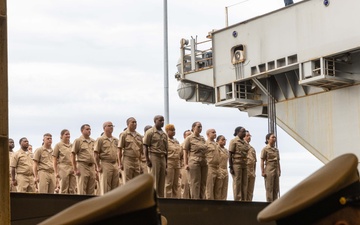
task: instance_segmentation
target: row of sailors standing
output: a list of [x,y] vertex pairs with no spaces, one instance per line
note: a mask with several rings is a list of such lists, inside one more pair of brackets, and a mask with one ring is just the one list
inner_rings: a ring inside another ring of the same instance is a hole
[[[256,153],[254,148],[250,145],[251,139],[251,133],[242,127],[237,127],[234,132],[235,138],[230,141],[229,147],[229,151],[225,148],[226,140],[223,135],[217,136],[215,129],[210,129],[206,131],[207,141],[200,135],[202,131],[202,126],[200,122],[194,122],[192,125],[192,130],[184,133],[184,141],[178,149],[182,149],[183,154],[183,170],[182,174],[183,186],[183,197],[195,199],[204,199],[227,200],[228,179],[227,160],[229,160],[229,170],[233,179],[233,192],[234,200],[239,201],[252,201],[254,189],[256,173]],[[273,133],[268,133],[265,138],[266,145],[261,152],[261,172],[265,181],[266,199],[270,202],[276,200],[279,196],[279,177],[281,173],[279,151],[275,146],[276,138]],[[165,129],[169,135],[169,130],[170,129],[176,130],[167,125]],[[173,151],[169,144],[169,157]],[[174,194],[164,197],[175,197],[178,195]],[[168,136],[170,140],[175,133]],[[188,186],[190,191],[186,192]]]
[[[239,201],[252,201],[253,195],[255,176],[256,154],[254,148],[250,146],[251,137],[250,133],[241,127],[237,127],[234,134],[235,138],[230,142],[229,151],[225,148],[226,140],[223,135],[217,136],[215,129],[210,129],[206,131],[207,139],[206,141],[200,134],[202,130],[202,126],[200,122],[195,122],[192,126],[192,133],[184,140],[184,153],[185,169],[189,171],[189,175],[191,194],[191,198],[198,199],[208,199],[223,200],[227,199],[228,177],[227,161],[229,160],[229,165],[230,172],[233,178],[233,188],[234,200]],[[246,139],[244,139],[246,133]]]
[[[86,124],[81,126],[81,136],[70,143],[70,132],[65,129],[61,131],[61,141],[55,145],[53,150],[51,146],[52,142],[52,135],[48,133],[44,134],[43,139],[43,145],[35,151],[32,158],[28,152],[29,142],[25,137],[21,138],[19,142],[21,149],[15,152],[10,154],[10,168],[11,190],[15,190],[19,192],[35,192],[35,188],[40,193],[54,193],[57,186],[60,186],[60,193],[65,194],[84,194],[88,195],[99,194],[103,194],[119,186],[121,181],[120,177],[119,168],[122,164],[118,160],[119,155],[122,161],[121,151],[118,151],[118,147],[121,143],[112,134],[114,125],[110,122],[105,122],[103,125],[104,133],[96,141],[90,137],[91,133],[90,125]],[[137,121],[133,118],[127,120],[129,129],[131,121]]]
[[[40,193],[54,193],[57,186],[60,186],[60,194],[103,194],[117,187],[142,173],[151,173],[154,178],[154,187],[157,191],[159,197],[205,199],[227,199],[228,176],[227,163],[229,158],[230,172],[233,177],[234,200],[251,201],[253,194],[255,175],[256,152],[249,144],[252,135],[240,126],[235,129],[235,137],[230,143],[228,152],[225,147],[227,141],[223,135],[216,136],[216,131],[210,128],[207,132],[207,141],[200,135],[202,128],[200,121],[193,123],[192,130],[184,132],[184,142],[180,145],[175,138],[175,125],[168,124],[165,128],[166,133],[162,131],[164,116],[155,116],[154,121],[155,125],[145,127],[145,137],[136,132],[137,123],[135,118],[131,117],[126,121],[127,129],[119,135],[119,140],[112,136],[113,126],[110,121],[103,124],[104,134],[96,140],[90,138],[91,130],[90,125],[84,124],[81,128],[81,136],[70,143],[70,132],[66,130],[61,131],[61,141],[55,145],[54,150],[51,149],[52,139],[51,134],[45,134],[42,147],[38,148],[32,158],[28,153],[29,143],[25,137],[20,139],[21,150],[11,154],[10,167],[11,191],[16,188],[18,192],[34,192],[36,186]],[[9,141],[10,153],[12,148]],[[95,193],[95,187],[98,180],[97,188]]]

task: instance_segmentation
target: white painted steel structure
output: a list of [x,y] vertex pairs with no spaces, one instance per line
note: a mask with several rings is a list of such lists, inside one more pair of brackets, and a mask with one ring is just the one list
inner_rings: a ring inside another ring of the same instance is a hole
[[[220,107],[232,107],[248,112],[249,116],[257,116],[268,117],[268,95],[274,96],[276,103],[276,114],[277,124],[320,160],[326,162],[345,152],[354,152],[360,159],[360,149],[358,141],[360,136],[360,31],[357,24],[360,19],[360,0],[331,0],[329,6],[322,0],[307,0],[249,20],[209,33],[207,41],[199,42],[193,39],[189,40],[182,39],[178,72],[175,76],[180,82],[178,95],[188,101],[212,103]],[[269,93],[267,84],[271,84],[274,91]]]

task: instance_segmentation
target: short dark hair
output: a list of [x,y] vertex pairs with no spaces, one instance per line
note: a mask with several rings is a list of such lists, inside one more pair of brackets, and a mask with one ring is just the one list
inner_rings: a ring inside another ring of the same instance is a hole
[[162,118],[160,117],[165,118],[161,115],[156,115],[154,118],[154,123],[155,123],[157,119]]
[[144,127],[144,132],[145,132],[149,129],[153,127],[150,125],[148,125]]
[[65,129],[63,129],[60,133],[61,137],[67,132],[69,132],[69,130]]
[[130,121],[131,120],[135,120],[135,121],[137,120],[133,117],[129,117],[126,121],[126,124],[129,125]]
[[51,137],[53,136],[49,133],[46,133],[42,136],[44,137],[49,136],[47,137]]
[[217,135],[216,142],[218,142],[221,138],[225,138],[224,135],[219,135],[218,137]]
[[202,124],[198,121],[197,121],[192,124],[192,128],[191,130],[193,133],[194,129],[194,128],[198,122],[199,123]]
[[191,132],[190,130],[186,130],[183,132],[183,136],[185,136],[186,133],[190,131]]
[[239,127],[236,127],[233,135],[236,136],[237,136],[239,132],[243,127],[241,126],[237,126]]
[[268,141],[271,135],[275,134],[273,133],[268,133],[265,138],[266,138],[265,144],[268,144]]
[[88,124],[84,124],[82,125],[80,130],[83,131],[87,125],[89,127],[91,126]]
[[21,144],[21,143],[24,139],[28,139],[26,137],[22,137],[19,141],[19,144]]

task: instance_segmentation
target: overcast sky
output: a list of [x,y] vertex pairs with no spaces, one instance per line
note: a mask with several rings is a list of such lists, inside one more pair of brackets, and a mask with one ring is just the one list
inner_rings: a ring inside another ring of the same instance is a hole
[[[153,116],[164,113],[163,1],[148,0],[144,1],[116,0],[99,1],[89,0],[35,1],[17,0],[8,2],[8,28],[10,137],[14,139],[18,150],[18,140],[23,136],[27,137],[34,148],[40,147],[43,133],[53,133],[53,147],[59,140],[59,132],[65,128],[70,130],[72,141],[80,135],[80,126],[86,122],[92,126],[92,136],[95,140],[102,131],[102,122],[111,121],[115,124],[114,136],[118,136],[125,126],[126,119],[132,115],[138,122],[138,131],[142,134],[144,125],[153,125]],[[213,29],[222,29],[225,25],[225,7],[241,2],[226,0],[173,0],[168,2],[169,74],[170,122],[175,125],[179,142],[183,141],[182,134],[184,130],[189,129],[194,121],[202,121],[204,137],[208,128],[215,128],[218,134],[224,134],[230,142],[235,126],[243,126],[253,134],[252,144],[257,152],[258,160],[267,132],[267,119],[249,118],[247,114],[236,109],[216,107],[199,103],[188,103],[178,97],[176,88],[178,84],[174,77],[179,56],[180,39],[198,36],[198,40],[204,40],[207,33]],[[280,150],[282,170],[281,185],[281,195],[323,164],[278,127],[278,145]],[[249,0],[229,8],[229,23],[233,24],[258,15],[283,7],[283,0]],[[265,191],[258,161],[256,186],[254,201],[265,201]],[[232,190],[228,197],[232,200]]]

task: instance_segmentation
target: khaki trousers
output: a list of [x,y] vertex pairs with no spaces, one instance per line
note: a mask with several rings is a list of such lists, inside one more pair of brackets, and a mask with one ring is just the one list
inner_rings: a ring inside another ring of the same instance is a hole
[[134,178],[140,175],[140,160],[137,158],[125,156],[123,158],[125,181],[125,183]]
[[228,186],[228,181],[229,177],[228,176],[224,176],[226,177],[219,178],[219,181],[217,186],[215,187],[216,193],[219,193],[219,200],[227,200]]
[[168,198],[178,198],[180,197],[179,190],[179,182],[180,172],[180,168],[168,168],[166,169],[165,188],[165,197]]
[[76,177],[72,171],[72,167],[69,165],[63,165],[59,164],[58,167],[60,179],[60,193],[63,194],[75,194],[76,192]]
[[255,176],[249,175],[248,173],[248,181],[247,196],[247,201],[252,201],[253,197],[254,188],[255,182]]
[[188,171],[184,168],[182,168],[181,171],[181,198],[186,199],[190,199],[190,188],[188,176]]
[[220,198],[220,193],[216,191],[216,187],[220,186],[219,185],[219,178],[218,180],[219,174],[219,169],[220,168],[209,165],[208,168],[208,172],[206,186],[206,199],[215,200],[213,199],[219,200]]
[[40,170],[38,171],[39,185],[39,193],[47,193],[54,194],[56,186],[56,179],[54,173],[50,173],[44,170]]
[[[9,185],[10,185],[9,190],[11,192],[16,192],[17,190],[16,186],[13,186],[12,181],[11,175],[10,174]],[[11,171],[11,166],[10,169]]]
[[34,177],[35,176],[31,175],[17,174],[16,176],[17,184],[16,189],[17,187],[17,192],[26,192],[31,193],[35,192],[35,188]]
[[268,162],[265,168],[265,172],[266,176],[264,179],[265,179],[265,185],[267,202],[271,202],[275,200],[279,197],[279,179],[278,168],[278,164],[274,162]]
[[94,195],[100,196],[101,194],[101,187],[100,183],[96,178],[95,183]]
[[125,178],[125,175],[123,170],[119,170],[119,186],[121,186],[125,184],[125,180],[124,182]]
[[100,194],[102,195],[118,187],[119,185],[119,172],[118,167],[116,163],[112,163],[101,161],[102,172],[100,174]]
[[247,168],[246,164],[234,164],[233,167],[234,171],[234,175],[232,175],[233,179],[233,190],[234,200],[237,201],[246,201],[247,197]]
[[157,193],[158,197],[164,197],[165,187],[165,183],[166,163],[166,159],[164,154],[161,154],[151,153],[150,158],[152,164],[151,171],[152,172],[150,172],[154,179],[154,187]]
[[207,162],[205,158],[198,157],[194,156],[190,156],[189,161],[189,169],[190,189],[190,194],[192,199],[204,199],[206,198],[205,194],[206,190],[206,184],[207,180],[208,168]]
[[148,169],[146,161],[141,161],[140,164],[142,171],[143,174],[148,174],[149,172],[149,167]]
[[93,163],[90,167],[89,164],[82,162],[77,162],[77,166],[79,171],[80,171],[80,175],[78,176],[77,177],[78,194],[85,195],[94,195],[95,187],[95,178],[96,180],[95,167]]

